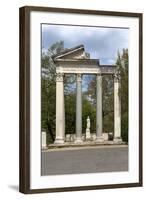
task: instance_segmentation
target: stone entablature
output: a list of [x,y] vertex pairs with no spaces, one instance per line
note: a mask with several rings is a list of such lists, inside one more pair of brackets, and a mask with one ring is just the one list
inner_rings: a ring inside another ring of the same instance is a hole
[[108,74],[106,75],[114,74],[116,71],[116,66],[112,65],[113,66],[109,65],[103,66],[104,65],[99,65],[99,59],[78,59],[80,60],[72,59],[59,59],[55,61],[56,67],[56,73],[62,73],[77,74],[81,73],[88,74],[104,74],[102,75]]

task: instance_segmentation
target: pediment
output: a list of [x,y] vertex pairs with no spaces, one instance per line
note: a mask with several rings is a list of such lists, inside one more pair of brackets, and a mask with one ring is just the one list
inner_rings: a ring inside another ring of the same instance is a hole
[[73,48],[66,50],[58,54],[57,54],[54,56],[53,57],[54,60],[61,59],[85,59],[89,58],[89,54],[86,53],[83,45],[78,45],[80,46],[77,46]]
[[115,70],[116,66],[112,65],[100,65],[99,60],[100,59],[90,59],[90,54],[86,53],[83,45],[81,45],[64,51],[60,53],[55,55],[52,57],[56,66],[56,73],[73,74],[106,74],[111,75],[115,73]]

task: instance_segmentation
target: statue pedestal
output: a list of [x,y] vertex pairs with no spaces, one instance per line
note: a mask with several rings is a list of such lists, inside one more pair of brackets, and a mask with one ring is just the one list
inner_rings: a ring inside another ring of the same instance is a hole
[[90,129],[86,129],[86,140],[91,140],[91,138]]

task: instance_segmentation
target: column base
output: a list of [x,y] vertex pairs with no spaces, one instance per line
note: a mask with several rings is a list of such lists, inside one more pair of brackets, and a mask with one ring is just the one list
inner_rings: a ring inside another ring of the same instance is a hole
[[104,142],[104,138],[102,137],[96,137],[96,142]]
[[112,140],[117,143],[121,143],[122,142],[122,138],[118,137],[116,139],[116,137]]
[[55,144],[64,144],[64,139],[55,139],[54,145]]
[[47,145],[46,147],[42,147],[42,150],[47,150],[48,149]]

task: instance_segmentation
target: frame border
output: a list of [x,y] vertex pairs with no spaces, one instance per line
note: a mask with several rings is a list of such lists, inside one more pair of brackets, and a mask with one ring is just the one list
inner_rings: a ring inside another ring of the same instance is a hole
[[[142,160],[143,154],[142,128],[142,123],[143,125],[142,118],[142,87],[142,63],[143,57],[142,53],[143,31],[142,27],[143,25],[143,14],[141,13],[124,12],[106,11],[87,10],[77,9],[64,8],[46,7],[24,6],[24,7],[19,8],[19,66],[19,192],[26,194],[57,192],[78,191],[88,190],[107,189],[117,188],[134,187],[138,187],[143,186],[143,164]],[[68,187],[54,188],[34,189],[30,189],[30,11],[53,12],[69,13],[82,14],[97,15],[112,16],[135,17],[139,18],[139,182],[134,183],[116,184],[86,186]]]

